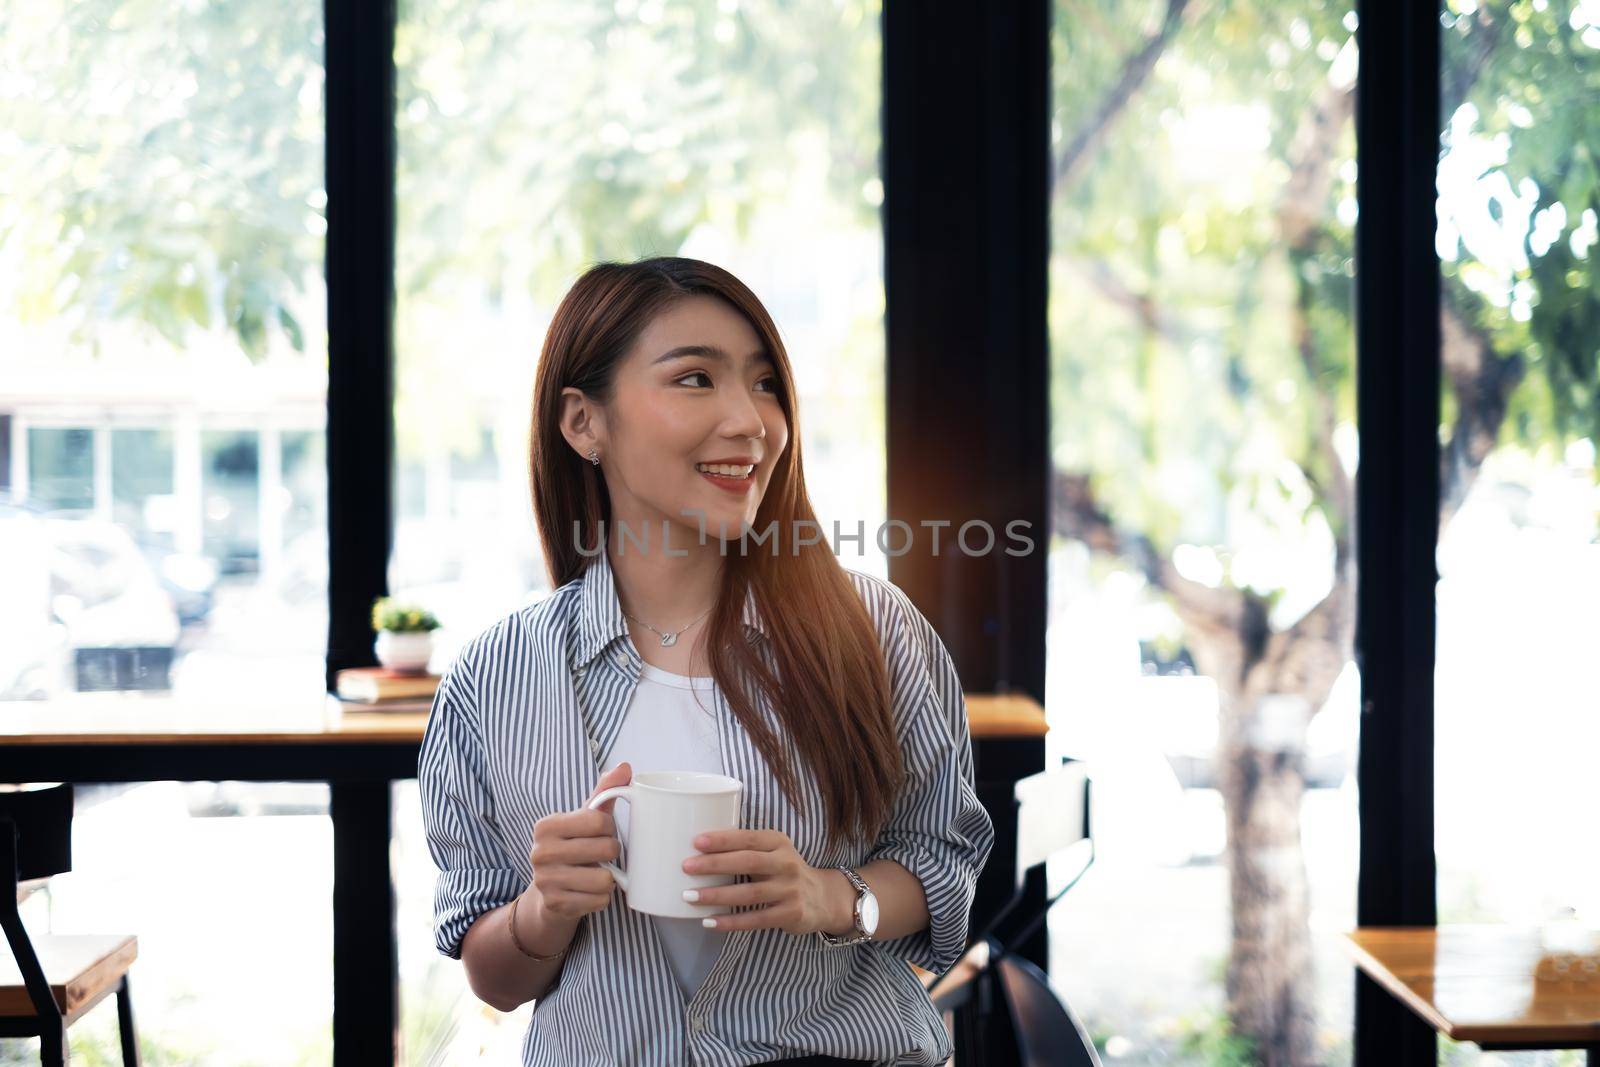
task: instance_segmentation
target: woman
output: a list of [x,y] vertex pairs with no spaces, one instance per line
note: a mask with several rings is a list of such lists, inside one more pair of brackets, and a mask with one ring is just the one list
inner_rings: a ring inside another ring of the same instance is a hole
[[[536,379],[530,459],[533,502],[554,592],[470,639],[440,681],[422,747],[418,772],[430,850],[441,871],[434,908],[438,950],[463,962],[474,993],[503,1012],[537,999],[523,1047],[523,1064],[556,1067],[611,1064],[942,1064],[952,1053],[950,1038],[910,963],[943,973],[963,951],[974,884],[993,844],[993,824],[973,792],[970,741],[960,683],[944,644],[902,591],[887,581],[842,567],[817,530],[804,484],[791,368],[774,324],[755,296],[727,271],[694,259],[663,258],[593,267],[567,293],[549,329]],[[596,792],[652,769],[716,771],[744,782],[739,829],[701,837],[684,870],[735,877],[699,894],[714,922],[657,918],[632,910],[601,861],[617,859],[627,810],[586,810]]]

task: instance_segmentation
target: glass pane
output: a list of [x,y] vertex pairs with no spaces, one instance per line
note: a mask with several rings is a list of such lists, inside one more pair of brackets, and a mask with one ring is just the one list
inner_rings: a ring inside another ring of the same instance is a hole
[[[1593,837],[1592,755],[1600,749],[1600,724],[1588,662],[1600,640],[1600,472],[1595,448],[1600,420],[1600,295],[1594,261],[1600,193],[1595,162],[1595,98],[1600,85],[1600,10],[1583,3],[1453,3],[1444,15],[1438,245],[1442,272],[1442,482],[1436,690],[1436,829],[1440,922],[1581,923],[1600,943],[1600,851],[1575,844]],[[1477,1054],[1475,1047],[1444,1044],[1440,1062],[1531,1065],[1561,1062],[1555,1053]]]
[[[327,489],[319,457],[326,396],[321,4],[308,0],[253,8],[50,0],[0,11],[0,416],[7,491],[0,504],[0,551],[22,588],[15,627],[27,637],[0,657],[0,699],[68,698],[83,690],[159,692],[206,701],[239,693],[320,699],[326,614],[326,567],[301,563],[298,580],[277,565],[303,557],[288,543],[320,521]],[[292,605],[278,590],[297,586]]]
[[[298,598],[281,596],[285,539],[303,534],[325,514],[326,482],[320,465],[326,401],[322,5],[314,0],[258,5],[154,4],[115,0],[0,4],[0,507],[0,700],[50,701],[36,712],[68,722],[81,693],[128,691],[117,715],[161,715],[169,697],[191,699],[222,723],[246,706],[321,709],[327,565],[302,565]],[[31,930],[129,933],[139,938],[133,997],[144,1062],[229,1066],[327,1063],[331,1054],[331,839],[324,786],[156,783],[79,788],[72,869],[23,905]],[[74,1062],[117,1063],[115,1005],[104,1002],[69,1031]],[[30,1042],[11,1040],[0,1059],[28,1063]]]
[[205,547],[207,555],[219,560],[224,574],[256,573],[259,569],[260,543],[258,498],[260,493],[259,444],[255,433],[250,431],[211,431],[202,434],[202,479],[205,525]]
[[1112,1064],[1349,1063],[1353,972],[1338,937],[1354,923],[1357,830],[1354,774],[1357,681],[1352,661],[1354,410],[1353,262],[1355,18],[1345,5],[1303,0],[1202,5],[1056,0],[1053,64],[1051,283],[1053,503],[1047,672],[1048,754],[1085,758],[1095,774],[1097,863],[1051,914],[1052,980]]
[[140,539],[170,550],[175,548],[175,541],[164,519],[173,506],[175,454],[171,429],[116,429],[111,431],[111,465],[113,518]]
[[0,412],[0,498],[10,498],[13,492],[14,475],[12,469],[12,437],[14,416],[8,412]]
[[[327,786],[319,783],[155,783],[76,786],[71,869],[22,902],[22,917],[30,932],[128,934],[138,940],[138,957],[130,974],[134,1014],[143,1063],[256,1067],[326,1065],[332,1051],[332,839]],[[121,1064],[116,1002],[107,998],[68,1030],[72,1063]],[[38,1064],[38,1039],[0,1039],[0,1065]]]
[[530,1002],[505,1015],[479,1000],[469,988],[462,965],[436,951],[433,926],[434,885],[438,870],[428,852],[416,779],[394,782],[394,846],[391,853],[397,900],[397,920],[401,987],[401,1064],[426,1065],[480,1062],[520,1064],[522,1039],[536,1003]]
[[27,436],[28,478],[31,498],[43,507],[62,510],[91,509],[94,505],[94,454],[93,431],[87,428],[31,428]]
[[[885,512],[879,132],[879,36],[876,4],[626,3],[588,7],[552,3],[465,5],[418,0],[402,4],[396,52],[399,69],[399,190],[397,316],[399,490],[391,588],[426,597],[451,632],[472,632],[546,586],[527,495],[524,447],[536,357],[550,316],[573,279],[594,261],[673,253],[709,259],[736,272],[767,303],[785,334],[802,391],[809,479],[822,519],[877,528]],[[881,556],[846,560],[886,574]]]
[[[536,361],[549,319],[571,283],[593,262],[675,254],[710,260],[736,273],[768,305],[787,343],[797,378],[809,485],[825,530],[865,523],[867,556],[846,545],[840,562],[886,576],[871,535],[885,519],[884,340],[879,166],[881,53],[878,4],[872,0],[812,3],[628,0],[602,5],[404,0],[398,29],[397,422],[396,538],[389,587],[430,607],[444,624],[434,664],[441,667],[463,640],[548,587],[528,498],[526,440]],[[404,995],[410,1005],[422,996],[414,967]],[[433,951],[429,939],[412,950],[421,958]]]
[[284,543],[292,548],[302,537],[315,536],[325,539],[327,530],[325,481],[326,475],[325,441],[322,433],[311,431],[284,432],[281,437],[282,482],[277,505],[282,525]]

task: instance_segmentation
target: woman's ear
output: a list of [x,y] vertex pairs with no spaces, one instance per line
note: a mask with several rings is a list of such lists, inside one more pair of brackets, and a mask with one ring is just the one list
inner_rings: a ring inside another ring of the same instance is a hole
[[578,455],[586,459],[591,449],[601,449],[601,442],[599,433],[601,417],[591,401],[576,387],[567,387],[562,390],[559,424],[563,436]]

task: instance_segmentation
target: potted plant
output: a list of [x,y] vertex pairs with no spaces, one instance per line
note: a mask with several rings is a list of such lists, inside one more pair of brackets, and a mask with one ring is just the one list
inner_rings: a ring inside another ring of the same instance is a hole
[[425,672],[433,650],[433,632],[442,625],[431,612],[413,604],[402,603],[388,596],[375,599],[372,610],[372,625],[377,634],[375,650],[379,662],[386,668],[399,672],[418,673]]

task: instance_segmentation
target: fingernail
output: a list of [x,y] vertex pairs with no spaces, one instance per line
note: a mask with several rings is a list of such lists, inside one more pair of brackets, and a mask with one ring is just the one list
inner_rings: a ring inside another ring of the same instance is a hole
[[699,900],[699,894],[698,890],[692,889],[683,890],[683,899],[688,902],[695,902]]
[[717,920],[711,916],[706,918],[702,919],[702,926],[708,928],[715,928],[717,925]]
[[693,846],[700,849],[704,849],[709,844],[709,840],[706,836],[702,835],[695,838],[693,842]]

